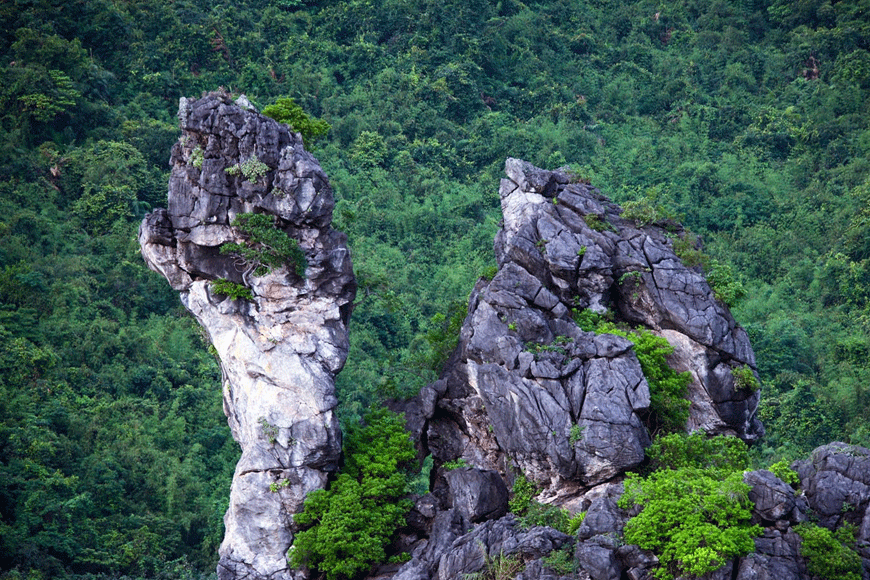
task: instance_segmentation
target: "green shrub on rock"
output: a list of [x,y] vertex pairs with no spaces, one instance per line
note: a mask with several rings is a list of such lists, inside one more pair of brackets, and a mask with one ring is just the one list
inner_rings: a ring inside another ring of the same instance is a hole
[[625,525],[625,542],[653,551],[662,565],[652,573],[659,580],[667,580],[686,575],[700,576],[719,568],[732,558],[744,555],[755,549],[754,538],[763,532],[759,525],[749,525],[752,504],[748,497],[750,486],[742,482],[742,472],[736,471],[724,478],[717,477],[715,472],[690,467],[673,470],[660,470],[645,478],[630,473],[625,481],[625,493],[618,503],[625,510],[636,504],[644,509]]
[[751,487],[743,482],[743,470],[750,466],[746,444],[738,438],[721,436],[709,438],[701,431],[689,435],[675,434],[659,437],[648,450],[652,466],[658,469],[645,478],[630,472],[625,481],[625,492],[618,505],[626,510],[635,505],[644,509],[625,525],[625,541],[653,551],[661,561],[661,567],[653,572],[658,580],[668,580],[685,575],[700,576],[719,568],[732,558],[744,555],[756,549],[753,538],[763,533],[761,527],[750,524],[752,504],[748,497]]
[[409,483],[407,468],[415,458],[414,448],[401,416],[385,410],[378,410],[366,415],[364,426],[355,426],[349,430],[345,443],[345,466],[328,490],[318,490],[308,494],[303,512],[295,515],[295,524],[309,527],[297,534],[289,555],[291,565],[313,568],[324,574],[327,580],[352,579],[365,573],[372,564],[386,560],[386,547],[410,507],[410,502],[403,499]]
[[221,246],[220,252],[224,254],[235,254],[248,267],[253,268],[254,275],[259,276],[264,275],[273,269],[289,263],[297,275],[303,277],[308,264],[305,255],[297,241],[275,226],[275,219],[267,214],[245,213],[237,216],[231,225],[239,230],[247,239],[242,243],[227,243]]
[[854,527],[846,525],[834,531],[829,530],[811,523],[806,522],[796,526],[795,531],[802,537],[801,554],[806,560],[808,572],[814,577],[824,580],[860,580],[862,573],[861,558],[853,548],[855,542]]

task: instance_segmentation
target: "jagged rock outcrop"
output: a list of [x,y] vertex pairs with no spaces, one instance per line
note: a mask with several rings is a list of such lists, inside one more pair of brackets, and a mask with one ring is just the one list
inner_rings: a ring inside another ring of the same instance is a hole
[[755,369],[755,359],[747,337],[712,291],[701,274],[683,265],[675,254],[666,231],[656,226],[641,227],[620,217],[621,209],[585,183],[573,183],[566,173],[542,170],[520,160],[508,159],[500,190],[504,220],[494,243],[499,269],[491,281],[481,280],[473,290],[458,349],[442,381],[423,390],[413,423],[437,462],[461,457],[478,468],[497,471],[510,479],[512,466],[557,495],[603,482],[641,463],[649,438],[645,424],[651,395],[630,341],[617,335],[586,333],[572,320],[572,309],[610,310],[618,319],[662,335],[676,348],[670,363],[692,373],[690,429],[732,434],[752,442],[764,432],[755,414],[760,394],[738,388],[732,370],[739,368]]
[[[223,377],[224,408],[233,434],[243,451],[234,476],[218,573],[220,579],[252,578],[288,579],[302,576],[288,567],[286,553],[293,540],[292,515],[300,511],[306,493],[325,486],[329,474],[337,468],[341,450],[341,434],[335,411],[334,375],[343,367],[348,351],[347,323],[356,288],[345,236],[330,227],[334,201],[326,176],[316,160],[304,149],[301,137],[286,126],[232,102],[225,94],[212,94],[198,100],[181,99],[179,113],[182,136],[172,151],[168,207],[147,215],[140,228],[139,240],[147,266],[163,274],[207,332],[220,360]],[[308,263],[302,276],[292,262],[257,273],[251,261],[219,251],[225,243],[251,243],[249,237],[231,225],[238,215],[258,212],[270,216],[276,228],[297,241]],[[222,279],[250,288],[251,300],[233,299],[216,293],[212,281]]]
[[[499,270],[491,280],[481,279],[472,291],[458,346],[439,381],[423,388],[417,398],[401,405],[422,451],[435,457],[432,493],[419,499],[409,519],[411,529],[404,539],[413,558],[393,576],[394,580],[425,580],[452,578],[479,570],[484,561],[526,534],[511,513],[502,517],[504,491],[520,472],[543,488],[537,499],[586,515],[575,536],[552,542],[552,549],[573,543],[573,559],[579,570],[569,577],[594,580],[649,579],[658,560],[653,553],[622,543],[624,526],[634,513],[619,508],[623,473],[640,465],[649,441],[650,392],[630,340],[614,335],[585,332],[573,321],[572,308],[614,313],[615,318],[665,337],[675,350],[668,363],[692,376],[688,397],[692,403],[686,429],[737,436],[750,443],[764,434],[756,413],[760,393],[742,387],[733,370],[755,372],[755,359],[746,334],[716,297],[700,272],[684,266],[674,253],[670,233],[654,225],[639,227],[590,185],[573,182],[565,172],[541,170],[519,160],[508,159],[500,191],[504,221],[494,243]],[[709,575],[709,579],[809,579],[795,527],[816,512],[822,525],[833,527],[847,521],[859,526],[858,545],[867,565],[870,529],[868,450],[838,444],[818,449],[811,460],[798,466],[806,497],[766,470],[744,474],[755,508],[752,520],[765,530],[756,541],[756,552],[733,560]],[[527,565],[521,578],[557,578],[544,564],[545,551],[527,554],[516,552]],[[470,467],[448,472],[442,465],[459,457]],[[506,485],[496,485],[495,473]]]

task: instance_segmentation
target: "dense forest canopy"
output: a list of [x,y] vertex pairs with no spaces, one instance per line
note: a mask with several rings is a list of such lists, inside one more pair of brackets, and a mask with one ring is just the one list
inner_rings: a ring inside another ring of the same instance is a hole
[[110,1],[7,0],[0,5],[0,452],[0,577],[200,577],[213,571],[230,479],[238,452],[220,408],[220,372],[202,334],[163,279],[144,268],[135,239],[137,223],[146,212],[165,203],[169,150],[179,134],[174,116],[179,98],[222,86],[262,107],[289,97],[332,128],[312,146],[336,192],[335,226],[348,233],[361,289],[351,325],[352,352],[338,383],[343,421],[353,422],[386,397],[406,396],[438,375],[476,277],[494,266],[491,243],[500,218],[497,188],[505,157],[519,157],[550,169],[566,165],[618,202],[641,201],[654,216],[677,216],[707,244],[697,262],[725,273],[735,289],[733,312],[752,337],[765,390],[760,413],[769,434],[752,452],[758,465],[797,457],[832,439],[870,446],[870,100],[870,0],[676,0],[671,2],[598,0],[432,0]]

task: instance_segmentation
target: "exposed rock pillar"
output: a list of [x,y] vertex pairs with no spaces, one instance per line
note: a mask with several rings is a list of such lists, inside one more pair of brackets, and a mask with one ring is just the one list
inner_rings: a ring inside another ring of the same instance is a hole
[[[334,202],[328,180],[315,158],[304,150],[301,137],[286,126],[232,102],[226,94],[212,94],[198,100],[181,99],[179,117],[183,135],[172,149],[168,207],[147,215],[140,228],[139,240],[147,266],[163,275],[180,295],[183,304],[206,330],[221,362],[224,406],[233,435],[243,450],[233,478],[229,508],[225,517],[226,533],[220,549],[219,579],[300,579],[301,573],[288,568],[286,553],[293,540],[292,515],[299,512],[307,492],[323,487],[340,460],[341,434],[335,412],[334,376],[343,367],[348,351],[347,323],[356,289],[346,237],[330,227]],[[302,275],[290,261],[265,273],[256,271],[251,261],[219,251],[225,243],[251,243],[244,233],[231,225],[238,214],[267,213],[276,227],[297,241],[308,262]],[[215,294],[213,282],[219,278],[250,288],[251,300]]]

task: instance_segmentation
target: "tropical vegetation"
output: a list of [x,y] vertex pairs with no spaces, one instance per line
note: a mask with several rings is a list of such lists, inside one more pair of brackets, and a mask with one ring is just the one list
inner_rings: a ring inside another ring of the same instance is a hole
[[[512,155],[549,169],[564,166],[634,212],[639,221],[675,215],[706,245],[683,258],[725,279],[721,295],[750,335],[758,360],[766,437],[750,451],[759,466],[799,457],[831,439],[870,445],[870,18],[870,0],[534,0],[424,0],[110,1],[8,0],[0,4],[0,371],[0,575],[12,578],[191,578],[213,574],[232,470],[238,455],[221,409],[220,372],[204,337],[162,278],[144,268],[136,243],[136,225],[147,211],[165,205],[169,152],[179,133],[175,117],[179,98],[223,87],[279,118],[296,125],[330,177],[336,197],[335,226],[348,233],[360,289],[351,324],[351,355],[338,383],[342,421],[350,428],[383,398],[409,395],[436,376],[455,340],[455,322],[477,277],[493,269],[492,241],[500,219],[498,185],[505,158]],[[253,160],[244,178],[257,178]]]

